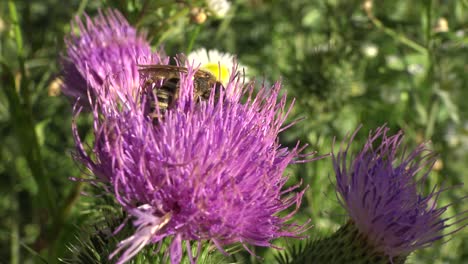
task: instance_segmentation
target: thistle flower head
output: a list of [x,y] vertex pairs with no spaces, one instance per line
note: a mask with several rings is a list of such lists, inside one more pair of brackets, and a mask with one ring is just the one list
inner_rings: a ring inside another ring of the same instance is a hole
[[[303,161],[300,148],[287,149],[279,144],[278,137],[290,108],[286,108],[286,97],[279,99],[280,83],[275,84],[271,89],[264,87],[254,96],[252,85],[248,88],[233,76],[223,90],[211,92],[210,100],[200,101],[195,99],[193,90],[195,70],[189,64],[187,73],[181,73],[179,94],[176,106],[168,110],[156,124],[146,115],[141,102],[136,102],[128,109],[123,109],[118,115],[101,118],[95,112],[95,145],[93,151],[95,158],[88,157],[74,128],[78,151],[78,157],[101,181],[108,182],[118,201],[135,220],[136,233],[120,243],[113,255],[122,252],[118,264],[127,261],[147,244],[159,242],[166,238],[172,241],[169,250],[172,264],[181,262],[183,240],[188,248],[191,242],[212,241],[221,251],[224,244],[241,243],[248,250],[247,245],[270,247],[273,239],[281,237],[297,237],[306,227],[288,222],[299,206],[304,191],[298,191],[299,185],[283,189],[288,178],[282,175],[288,164]],[[296,209],[285,215],[277,215],[294,205]],[[249,95],[245,102],[240,99],[244,95]]]
[[426,148],[424,143],[408,154],[402,146],[403,134],[400,132],[392,136],[387,135],[389,129],[383,125],[370,135],[363,149],[347,164],[349,146],[342,150],[336,155],[332,155],[337,181],[337,190],[340,196],[340,200],[360,234],[364,236],[368,242],[377,252],[382,252],[391,259],[406,256],[415,250],[429,246],[435,241],[443,237],[442,231],[449,226],[448,222],[452,218],[441,218],[442,214],[447,210],[448,206],[437,207],[438,195],[444,190],[438,190],[434,187],[430,193],[425,196],[421,190],[424,186],[425,181],[435,161],[435,154]]
[[162,63],[158,54],[153,53],[143,34],[138,34],[134,28],[130,26],[124,17],[117,10],[108,10],[100,13],[97,17],[92,19],[86,15],[84,23],[78,16],[72,24],[72,33],[64,39],[68,50],[62,58],[63,70],[63,93],[75,100],[79,98],[81,105],[86,106],[88,102],[87,96],[96,97],[105,87],[112,92],[134,94],[136,89],[139,85],[138,63],[155,64]]

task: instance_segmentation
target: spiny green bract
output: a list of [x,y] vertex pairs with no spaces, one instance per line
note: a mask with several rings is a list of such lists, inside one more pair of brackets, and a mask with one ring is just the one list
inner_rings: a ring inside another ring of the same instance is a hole
[[368,243],[366,239],[357,229],[351,221],[349,221],[333,234],[331,236],[320,239],[314,239],[288,249],[285,253],[281,254],[277,257],[278,262],[282,264],[301,264],[305,263],[328,264],[403,264],[407,257],[400,257],[394,258],[392,263],[387,255],[386,257],[383,252],[378,252]]

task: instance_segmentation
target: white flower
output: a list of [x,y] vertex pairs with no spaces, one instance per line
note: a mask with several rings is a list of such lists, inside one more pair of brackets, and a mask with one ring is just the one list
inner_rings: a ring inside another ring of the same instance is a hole
[[443,18],[439,18],[437,21],[436,27],[434,29],[435,32],[448,32],[449,30],[449,25],[447,19],[442,17]]
[[377,56],[379,51],[377,46],[371,43],[367,43],[369,44],[364,44],[361,48],[361,50],[365,56],[369,58],[373,58]]
[[[223,53],[216,50],[211,50],[207,51],[206,49],[202,48],[191,52],[187,57],[188,62],[196,67],[198,66],[202,69],[211,72],[221,83],[226,84],[229,80],[235,61],[234,55],[227,53]],[[239,65],[238,70],[242,75],[246,70],[244,66]]]
[[415,75],[420,74],[424,72],[424,67],[420,64],[410,64],[409,66],[408,64],[407,70],[410,74]]
[[231,6],[231,3],[225,0],[206,0],[206,4],[208,9],[210,10],[213,15],[220,18],[226,16]]

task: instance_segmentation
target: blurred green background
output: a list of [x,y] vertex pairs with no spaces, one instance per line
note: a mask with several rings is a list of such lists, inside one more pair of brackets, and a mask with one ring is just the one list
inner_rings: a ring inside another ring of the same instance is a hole
[[[299,140],[322,154],[330,152],[333,139],[342,140],[359,125],[364,125],[352,146],[357,149],[365,141],[368,131],[386,123],[396,132],[403,128],[409,147],[430,140],[430,145],[440,156],[429,179],[428,188],[438,183],[444,187],[459,186],[444,193],[440,199],[442,205],[454,203],[445,216],[451,216],[468,209],[460,198],[466,196],[468,187],[460,185],[468,179],[468,29],[468,1],[430,0],[425,1],[281,0],[234,0],[227,16],[220,18],[209,16],[203,24],[195,23],[190,11],[207,6],[204,1],[150,1],[140,0],[126,1],[110,0],[106,1],[12,0],[0,2],[0,58],[1,62],[0,107],[0,263],[57,263],[61,259],[74,259],[75,251],[69,249],[83,233],[80,228],[91,225],[103,217],[103,204],[98,205],[96,199],[79,194],[89,191],[89,185],[68,180],[88,173],[71,159],[74,145],[71,133],[72,105],[60,92],[58,80],[60,69],[58,58],[64,51],[63,37],[70,32],[69,22],[75,15],[96,14],[99,8],[113,7],[119,9],[133,25],[147,32],[154,47],[162,46],[170,56],[202,47],[237,54],[239,61],[248,67],[248,74],[268,83],[280,79],[290,99],[296,98],[296,105],[289,119],[306,118],[281,135],[282,144],[293,146]],[[294,165],[287,168],[296,183],[301,177],[309,187],[297,218],[300,223],[310,218],[315,227],[309,231],[310,238],[319,237],[335,230],[346,221],[345,213],[338,204],[334,190],[331,160],[326,159],[304,165]],[[447,243],[437,242],[433,246],[410,255],[408,263],[468,263],[468,229],[458,233]],[[91,118],[83,118],[79,121],[80,133],[91,142]],[[258,248],[256,252],[270,264],[278,252]],[[247,263],[263,262],[240,252],[237,259]],[[288,240],[275,243],[280,245],[294,242]],[[460,224],[446,230],[455,230]]]

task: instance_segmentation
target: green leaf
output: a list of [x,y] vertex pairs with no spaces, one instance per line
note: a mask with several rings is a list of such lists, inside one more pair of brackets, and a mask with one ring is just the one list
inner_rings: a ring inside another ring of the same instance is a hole
[[48,119],[45,119],[35,125],[35,130],[38,140],[39,146],[43,147],[46,136],[44,132],[44,131],[46,127],[49,123],[52,120]]
[[435,92],[439,97],[440,98],[442,103],[449,115],[451,120],[457,124],[461,123],[460,122],[460,119],[457,106],[453,101],[450,96],[450,94],[446,91],[438,89],[436,89]]

